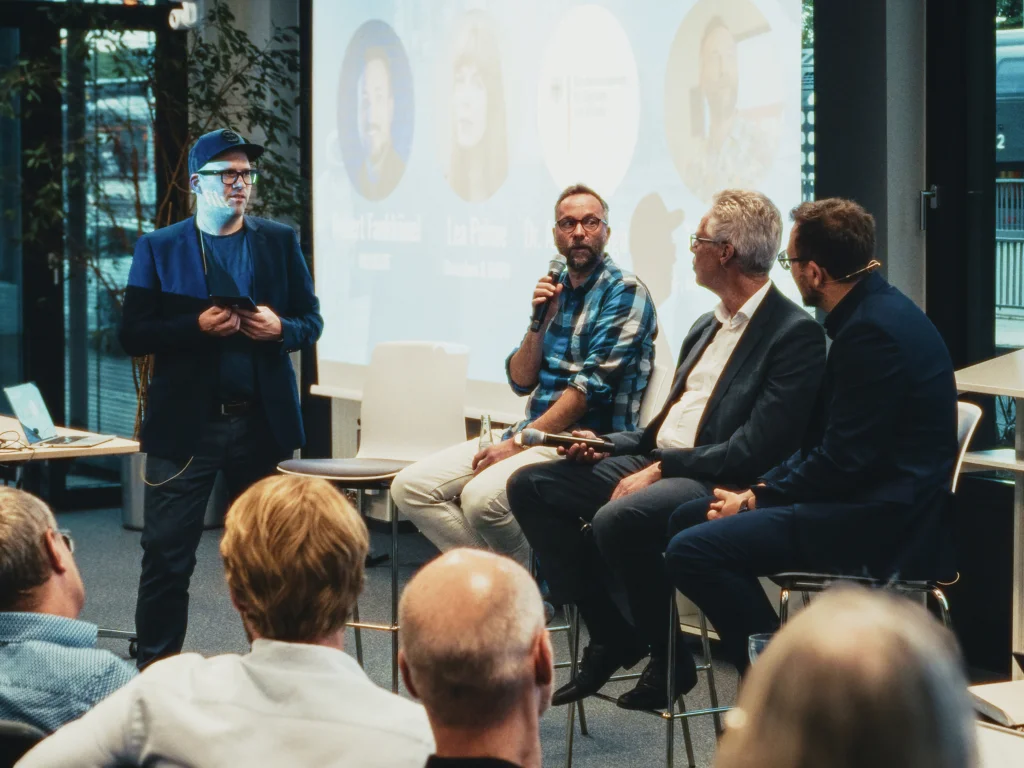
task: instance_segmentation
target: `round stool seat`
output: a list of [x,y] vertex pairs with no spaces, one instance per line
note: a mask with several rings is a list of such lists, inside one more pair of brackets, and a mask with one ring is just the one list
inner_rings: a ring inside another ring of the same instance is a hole
[[317,477],[353,488],[386,487],[400,471],[415,462],[387,459],[359,458],[341,458],[339,459],[290,459],[280,463],[277,468],[281,473]]

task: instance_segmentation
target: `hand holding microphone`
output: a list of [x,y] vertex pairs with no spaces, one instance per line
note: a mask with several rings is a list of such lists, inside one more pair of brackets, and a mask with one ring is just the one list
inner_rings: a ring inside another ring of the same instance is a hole
[[528,447],[542,445],[556,447],[559,454],[566,456],[568,460],[583,463],[596,463],[610,456],[614,448],[613,443],[599,437],[590,430],[575,430],[570,435],[548,434],[535,429],[527,428],[521,434],[522,445]]
[[535,289],[532,302],[533,310],[530,328],[531,332],[538,332],[549,325],[557,309],[558,304],[557,297],[562,289],[562,285],[556,282],[560,277],[566,265],[565,258],[560,256],[550,260],[548,274],[540,279]]

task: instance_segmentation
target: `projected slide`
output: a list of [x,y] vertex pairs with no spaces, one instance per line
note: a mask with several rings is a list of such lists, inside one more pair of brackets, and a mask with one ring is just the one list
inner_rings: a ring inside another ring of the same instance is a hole
[[[717,300],[694,282],[688,242],[715,191],[728,187],[756,188],[771,196],[785,215],[800,197],[800,0],[634,0],[588,4],[563,0],[518,0],[514,3],[460,0],[313,0],[313,145],[315,278],[326,324],[319,346],[321,385],[358,390],[373,347],[382,341],[421,340],[462,343],[470,347],[470,404],[504,413],[524,406],[505,386],[504,361],[527,329],[532,288],[553,254],[553,203],[562,188],[578,181],[594,187],[610,204],[609,256],[645,281],[658,307],[657,362],[672,365],[687,328]],[[772,273],[782,291],[799,298],[788,274]]]

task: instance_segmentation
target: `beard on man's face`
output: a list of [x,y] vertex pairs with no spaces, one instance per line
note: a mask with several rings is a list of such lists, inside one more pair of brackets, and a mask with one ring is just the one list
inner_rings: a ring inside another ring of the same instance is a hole
[[809,307],[816,308],[820,307],[823,299],[823,295],[821,291],[809,287],[805,287],[798,284],[798,289],[801,295],[802,302],[804,306]]
[[562,255],[566,257],[569,268],[576,272],[586,272],[592,270],[600,257],[602,251],[592,245],[582,241],[568,243],[558,249]]

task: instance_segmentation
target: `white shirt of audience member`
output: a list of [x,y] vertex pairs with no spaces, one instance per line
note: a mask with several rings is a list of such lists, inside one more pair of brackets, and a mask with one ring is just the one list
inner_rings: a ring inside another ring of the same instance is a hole
[[435,749],[433,738],[423,706],[378,688],[351,657],[339,650],[323,646],[256,639],[249,655],[227,654],[206,659],[196,654],[184,654],[154,663],[129,684],[39,744],[18,763],[19,768],[53,768],[120,765],[187,766],[194,768],[262,767],[321,768],[352,766],[363,768],[421,768]]
[[706,405],[724,369],[753,316],[772,284],[770,280],[748,299],[735,315],[730,316],[721,301],[714,310],[716,318],[722,326],[689,373],[683,395],[670,409],[658,433],[656,443],[658,448],[694,448],[698,428]]

